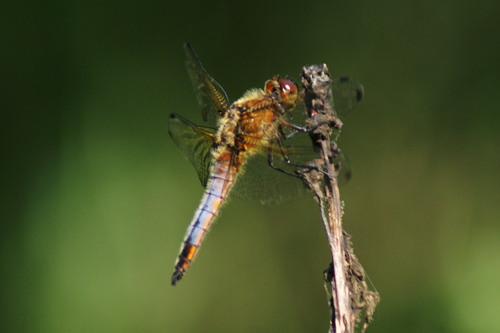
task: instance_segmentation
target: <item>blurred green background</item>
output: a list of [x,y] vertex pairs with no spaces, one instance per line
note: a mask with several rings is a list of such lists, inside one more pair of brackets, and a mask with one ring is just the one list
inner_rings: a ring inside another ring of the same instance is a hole
[[327,332],[329,312],[321,276],[329,261],[329,251],[316,204],[312,198],[270,207],[235,199],[225,206],[191,269],[177,287],[170,287],[170,278],[182,238],[203,191],[193,168],[171,141],[166,130],[167,115],[173,111],[201,124],[199,109],[184,65],[183,42],[191,41],[209,72],[221,83],[232,100],[276,74],[298,76],[303,65],[326,62],[333,76],[352,75],[365,84],[366,100],[345,119],[340,144],[351,160],[353,180],[340,191],[345,204],[344,227],[353,237],[355,252],[382,298],[368,332],[498,332],[500,287],[500,128],[499,104],[500,76],[500,1],[429,1],[414,2],[389,1],[253,2],[171,1],[4,2],[1,7],[0,102],[2,156],[0,326],[2,332]]

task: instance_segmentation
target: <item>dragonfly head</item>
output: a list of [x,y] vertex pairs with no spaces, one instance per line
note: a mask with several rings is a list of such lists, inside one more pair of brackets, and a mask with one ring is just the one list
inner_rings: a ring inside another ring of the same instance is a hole
[[266,82],[265,89],[266,93],[273,95],[275,99],[285,106],[288,109],[293,109],[296,105],[298,94],[298,87],[296,83],[290,78],[283,78],[279,77],[274,77]]

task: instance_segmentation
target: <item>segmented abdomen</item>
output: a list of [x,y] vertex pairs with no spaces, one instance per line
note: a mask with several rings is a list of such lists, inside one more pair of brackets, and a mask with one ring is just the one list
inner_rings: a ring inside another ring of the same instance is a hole
[[194,258],[198,249],[202,242],[205,234],[210,226],[234,182],[236,174],[241,165],[235,162],[232,152],[229,148],[225,148],[219,155],[212,168],[212,175],[204,195],[198,208],[194,215],[186,234],[181,251],[176,262],[172,279],[172,285],[175,285],[182,277]]

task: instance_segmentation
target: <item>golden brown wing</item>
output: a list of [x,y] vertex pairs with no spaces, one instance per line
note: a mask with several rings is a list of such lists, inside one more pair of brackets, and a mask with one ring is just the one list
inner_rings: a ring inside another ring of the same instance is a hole
[[211,153],[214,143],[213,137],[216,129],[198,126],[181,116],[174,113],[169,115],[168,124],[168,131],[173,141],[189,161],[195,168],[203,187],[206,187],[207,182],[210,175],[210,168],[212,161],[212,155]]
[[226,93],[222,87],[209,75],[203,66],[190,43],[186,42],[184,46],[187,69],[193,85],[197,99],[199,103],[204,121],[212,126],[217,126],[219,119],[227,110],[230,104]]

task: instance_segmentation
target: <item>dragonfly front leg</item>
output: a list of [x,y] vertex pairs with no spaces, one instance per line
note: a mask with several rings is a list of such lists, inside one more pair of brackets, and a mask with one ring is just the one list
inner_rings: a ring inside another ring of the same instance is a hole
[[319,122],[313,126],[302,126],[288,122],[283,119],[280,119],[281,124],[289,128],[293,128],[293,131],[289,133],[290,134],[283,136],[287,139],[289,139],[298,133],[308,133],[312,132],[322,125],[328,124],[329,127],[333,127],[339,129],[342,125],[342,123],[336,118],[333,120],[324,119],[326,120],[317,121]]

